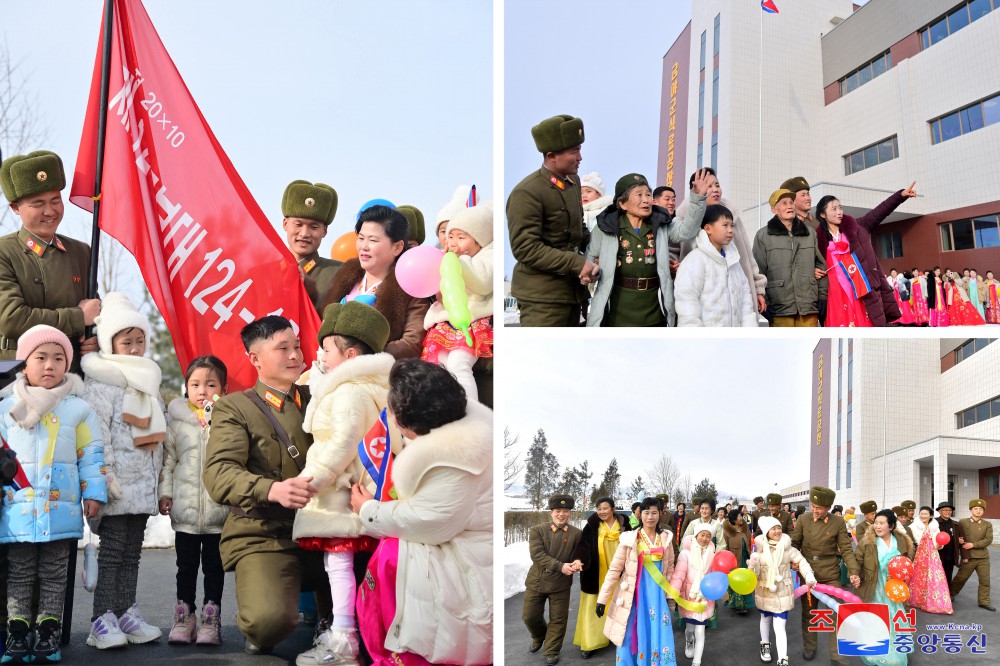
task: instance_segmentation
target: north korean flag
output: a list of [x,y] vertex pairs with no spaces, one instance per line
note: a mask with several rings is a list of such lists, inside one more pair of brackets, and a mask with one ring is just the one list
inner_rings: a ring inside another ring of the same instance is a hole
[[761,7],[765,12],[770,13],[779,13],[779,11],[772,0],[762,0]]
[[[20,490],[30,488],[31,485],[22,467],[20,462],[15,456],[17,471],[9,485],[16,490]],[[11,449],[6,440],[0,435],[0,442],[2,442],[2,448],[10,451]]]
[[376,484],[374,498],[379,501],[389,501],[395,499],[392,478],[392,457],[386,410],[382,409],[378,420],[363,438],[358,446],[359,459]]

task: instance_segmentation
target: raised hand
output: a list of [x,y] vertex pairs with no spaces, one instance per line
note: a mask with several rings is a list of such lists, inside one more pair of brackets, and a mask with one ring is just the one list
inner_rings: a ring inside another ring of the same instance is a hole
[[703,168],[697,171],[692,185],[692,192],[697,194],[706,195],[709,185],[708,179],[710,174]]
[[914,188],[915,186],[915,181],[907,189],[902,190],[902,196],[909,198],[916,197],[917,193]]

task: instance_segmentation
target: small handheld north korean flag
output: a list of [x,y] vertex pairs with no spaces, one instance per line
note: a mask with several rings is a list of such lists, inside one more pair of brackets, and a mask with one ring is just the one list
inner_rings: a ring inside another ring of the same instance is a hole
[[476,186],[473,184],[471,187],[469,196],[466,204],[467,208],[475,207],[477,204],[477,193]]
[[375,482],[376,486],[373,498],[380,501],[390,501],[396,499],[392,478],[392,456],[386,409],[382,409],[378,420],[363,438],[358,446],[358,455],[363,465]]
[[[8,484],[16,490],[21,490],[32,487],[20,462],[14,455],[17,472]],[[11,452],[12,450],[4,438],[0,435],[0,442],[2,442],[2,448]]]
[[761,7],[765,12],[770,13],[779,13],[778,9],[772,0],[761,0]]

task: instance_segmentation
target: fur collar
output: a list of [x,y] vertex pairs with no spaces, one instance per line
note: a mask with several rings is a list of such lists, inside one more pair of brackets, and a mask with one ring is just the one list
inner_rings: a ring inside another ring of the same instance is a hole
[[[784,236],[788,235],[788,231],[775,214],[768,222],[767,225],[768,235]],[[801,237],[805,237],[809,235],[809,229],[797,216],[793,222],[791,232],[792,236]]]
[[172,420],[186,423],[197,426],[201,425],[196,412],[191,409],[189,401],[186,397],[180,397],[172,400],[168,405],[167,412]]
[[394,462],[393,476],[400,498],[413,497],[424,475],[436,467],[446,466],[477,475],[484,473],[490,466],[492,459],[492,411],[478,402],[469,401],[466,415],[457,421],[445,425],[427,434],[409,441]]
[[384,352],[374,354],[358,356],[343,363],[322,375],[311,375],[311,398],[306,410],[303,423],[303,429],[307,432],[311,432],[311,426],[317,407],[323,398],[331,393],[342,384],[360,380],[370,383],[376,383],[387,391],[388,387],[388,375],[395,361],[393,356]]
[[[598,529],[601,521],[596,511],[586,520],[587,524],[591,526],[592,529]],[[621,531],[624,532],[627,528],[627,521],[625,517],[615,512],[614,516],[618,523]]]
[[[405,329],[407,309],[413,299],[401,289],[395,276],[395,261],[389,273],[377,290],[374,308],[384,315],[390,324],[389,342],[400,339]],[[358,259],[354,258],[344,263],[337,271],[323,300],[321,312],[331,303],[339,303],[366,274]]]
[[[897,547],[901,554],[905,555],[909,550],[913,548],[913,542],[903,529],[904,529],[897,521],[897,526],[893,529],[892,534],[897,539]],[[873,526],[869,526],[858,545],[859,548],[866,544],[875,545],[876,533]]]
[[[846,237],[851,247],[852,251],[856,251],[860,226],[855,218],[848,215],[844,215],[840,227],[840,233]],[[824,223],[820,222],[816,228],[817,244],[820,251],[825,257],[828,244],[833,240],[828,232]]]
[[[619,229],[619,214],[620,210],[617,204],[613,203],[597,216],[597,227],[603,232],[617,237]],[[653,233],[655,234],[661,226],[669,225],[672,219],[666,209],[659,206],[654,205],[649,219],[652,226]]]

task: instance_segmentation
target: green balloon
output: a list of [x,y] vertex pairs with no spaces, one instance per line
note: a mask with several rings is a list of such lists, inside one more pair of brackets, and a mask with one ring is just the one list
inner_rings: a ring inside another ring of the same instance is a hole
[[452,252],[446,252],[442,260],[440,269],[441,279],[441,292],[443,300],[443,305],[449,316],[449,322],[454,328],[463,331],[467,345],[471,348],[473,344],[469,328],[472,320],[468,302],[468,296],[462,274],[462,267],[457,255]]
[[757,583],[757,577],[752,571],[746,568],[735,568],[728,575],[730,587],[737,593],[741,595],[747,595],[751,593],[756,589]]

